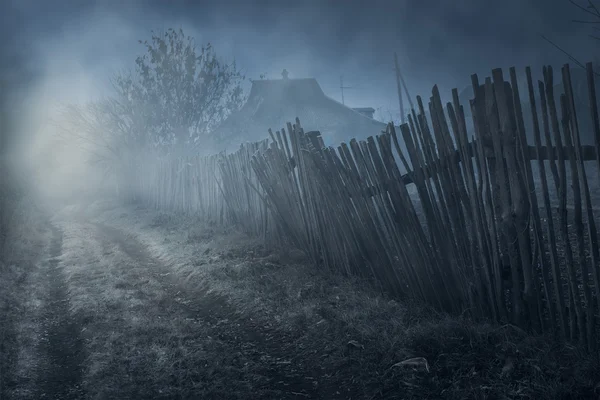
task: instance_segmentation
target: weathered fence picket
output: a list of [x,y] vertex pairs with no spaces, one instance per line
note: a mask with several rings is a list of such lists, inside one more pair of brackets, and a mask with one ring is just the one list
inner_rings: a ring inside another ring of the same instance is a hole
[[452,100],[444,105],[436,85],[427,105],[417,96],[417,107],[397,132],[393,125],[377,136],[325,148],[319,132],[304,132],[299,120],[275,132],[268,130],[269,140],[241,146],[237,152],[206,157],[168,158],[134,170],[143,175],[135,187],[136,197],[159,209],[168,209],[199,215],[212,222],[237,224],[250,235],[260,236],[269,244],[292,244],[305,252],[316,264],[357,276],[396,295],[424,302],[450,312],[468,312],[475,317],[510,323],[538,332],[556,333],[558,337],[595,349],[599,340],[600,280],[597,224],[598,200],[592,196],[600,181],[593,176],[600,176],[600,128],[592,65],[587,64],[587,73],[591,121],[595,145],[582,145],[579,112],[576,108],[569,66],[561,68],[564,92],[556,103],[553,68],[545,66],[542,79],[535,85],[530,68],[525,68],[527,107],[523,107],[516,70],[511,67],[507,80],[499,68],[481,83],[477,75],[471,76],[474,96],[467,106],[473,119],[468,122],[456,89],[452,91]]

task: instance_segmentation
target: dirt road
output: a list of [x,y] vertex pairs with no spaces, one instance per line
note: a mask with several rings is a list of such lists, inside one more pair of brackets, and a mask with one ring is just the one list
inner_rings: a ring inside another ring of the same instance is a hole
[[38,372],[36,389],[39,398],[60,399],[76,399],[84,397],[81,386],[84,363],[83,341],[80,335],[82,328],[82,324],[70,315],[69,304],[68,286],[59,262],[62,255],[62,232],[54,226],[51,226],[52,236],[49,249],[50,258],[42,264],[44,284],[39,286],[43,291],[43,305],[40,322],[41,332],[39,349],[41,364]]
[[[96,202],[87,208],[68,207],[55,215],[41,234],[40,244],[23,243],[24,252],[36,256],[17,259],[5,286],[0,279],[0,399],[355,399],[506,398],[597,398],[597,359],[583,357],[574,346],[558,347],[545,337],[533,337],[508,325],[500,327],[436,313],[411,303],[403,304],[367,287],[363,281],[337,275],[312,265],[291,249],[266,249],[260,239],[249,237],[232,228],[213,226],[188,216],[163,214],[138,207]],[[421,360],[417,365],[403,360]]]
[[172,267],[159,259],[135,236],[107,223],[75,216],[63,215],[54,219],[50,227],[51,237],[42,259],[28,279],[28,289],[37,303],[32,309],[33,320],[29,343],[35,345],[29,356],[30,365],[20,368],[22,376],[15,377],[16,387],[11,393],[37,398],[55,399],[228,398],[321,398],[319,387],[311,371],[298,360],[291,361],[295,354],[293,337],[261,325],[255,320],[243,317],[222,297],[211,293],[210,287],[200,282],[186,282],[172,272]]

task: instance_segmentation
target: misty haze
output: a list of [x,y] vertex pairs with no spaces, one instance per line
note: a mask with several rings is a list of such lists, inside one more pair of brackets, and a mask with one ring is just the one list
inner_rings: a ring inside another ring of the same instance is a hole
[[598,107],[600,88],[600,0],[325,1],[150,1],[0,0],[0,286],[0,399],[600,399],[600,120]]

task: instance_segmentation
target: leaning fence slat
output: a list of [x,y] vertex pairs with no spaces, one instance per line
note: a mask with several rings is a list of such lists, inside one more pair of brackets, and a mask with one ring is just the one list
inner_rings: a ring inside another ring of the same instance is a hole
[[[453,103],[448,103],[447,107],[452,126],[461,154],[461,161],[466,179],[470,209],[472,213],[471,226],[471,231],[475,239],[471,245],[471,259],[474,265],[474,270],[478,277],[479,292],[482,296],[487,295],[490,310],[493,316],[494,320],[498,320],[498,296],[492,283],[494,278],[491,264],[490,253],[485,235],[487,234],[481,214],[481,206],[477,192],[477,187],[473,165],[471,158],[469,154],[468,139],[464,114],[458,98],[458,92],[455,88],[453,91]],[[475,265],[476,262],[482,264],[479,266]]]
[[[546,282],[547,278],[543,278],[547,291],[547,301],[550,313],[551,320],[555,323],[558,315],[558,321],[557,325],[559,337],[564,339],[568,331],[568,317],[566,313],[565,299],[562,284],[562,275],[559,268],[559,260],[556,248],[557,248],[556,237],[548,186],[546,171],[544,161],[538,157],[538,166],[543,195],[544,207],[546,214],[548,244],[548,249],[552,274],[552,284],[554,296],[549,295],[549,283]],[[536,106],[536,101],[530,67],[526,71],[530,105],[533,122],[533,131],[535,144],[538,151],[541,147],[541,139],[538,116]],[[540,248],[540,254],[543,269],[545,262],[545,249],[542,241]],[[544,121],[545,129],[547,129],[547,112],[545,109],[545,104],[544,93],[541,93],[544,112],[546,116]]]
[[568,272],[570,293],[569,291],[570,308],[575,310],[576,320],[576,324],[571,324],[571,336],[575,338],[575,331],[580,342],[585,344],[586,333],[584,315],[578,288],[576,268],[570,241],[567,214],[567,186],[565,149],[562,144],[563,142],[559,125],[556,106],[554,98],[553,83],[553,69],[549,65],[544,71],[544,77],[546,89],[547,99],[558,156],[559,200],[559,209],[560,231]]
[[[594,348],[594,332],[596,328],[595,313],[596,305],[593,301],[590,283],[590,274],[586,251],[586,242],[584,236],[585,225],[584,227],[582,204],[582,190],[586,214],[588,233],[595,233],[595,224],[592,211],[592,207],[586,173],[583,160],[581,158],[581,143],[570,72],[568,64],[562,68],[565,93],[565,106],[568,116],[570,137],[567,145],[572,147],[572,152],[576,155],[571,162],[573,177],[572,186],[574,193],[575,207],[574,220],[578,241],[579,257],[586,308],[587,338],[590,350]],[[598,257],[598,250],[594,243],[596,238],[591,235],[588,241],[591,245],[591,268],[594,273],[594,278]],[[600,289],[596,285],[597,294],[600,294]],[[565,137],[569,136],[565,131]]]
[[402,298],[407,298],[455,313],[468,311],[473,317],[511,323],[538,331],[557,331],[558,337],[592,345],[599,332],[592,331],[595,321],[594,310],[600,309],[600,296],[598,240],[585,161],[594,161],[600,174],[600,124],[596,107],[594,77],[588,64],[588,85],[595,145],[582,145],[568,69],[563,69],[564,93],[560,111],[556,109],[552,70],[544,67],[544,81],[538,83],[540,115],[530,69],[526,68],[528,97],[533,126],[526,126],[514,67],[508,83],[497,69],[481,85],[476,74],[471,77],[474,98],[468,102],[473,120],[467,123],[457,90],[452,90],[452,101],[444,104],[435,85],[426,110],[420,97],[398,135],[393,125],[381,134],[363,140],[353,139],[334,148],[326,147],[319,131],[304,131],[298,119],[278,131],[268,130],[263,141],[242,144],[237,151],[206,156],[180,157],[169,156],[132,160],[128,173],[138,180],[128,188],[119,183],[122,199],[140,201],[159,210],[172,210],[220,224],[234,224],[248,234],[259,237],[269,246],[294,246],[303,250],[315,264],[361,278],[368,284]]
[[[548,307],[548,303],[552,303],[550,279],[546,263],[541,262],[541,280],[538,271],[538,258],[544,256],[544,242],[535,184],[532,171],[531,160],[528,154],[528,147],[518,82],[515,68],[511,67],[509,71],[512,95],[512,108],[516,121],[516,141],[517,153],[516,160],[522,173],[523,190],[525,199],[529,208],[529,221],[533,226],[532,231],[536,246],[532,250],[529,238],[529,234],[525,236],[526,244],[525,251],[533,252],[530,263],[533,294],[536,298],[541,331],[545,331],[549,329],[554,329],[555,321],[554,313],[548,310],[549,318],[544,318],[544,309]],[[544,296],[542,300],[542,291]]]
[[[584,178],[582,181],[585,187],[586,210],[588,221],[588,231],[590,250],[592,257],[592,269],[594,280],[594,284],[596,292],[596,297],[598,304],[598,310],[600,310],[600,258],[598,246],[598,237],[597,228],[595,221],[588,183],[588,180]],[[587,74],[588,90],[590,102],[591,118],[593,123],[596,155],[596,164],[598,168],[598,172],[600,177],[600,124],[598,116],[597,99],[596,97],[594,72],[592,63],[586,63]],[[583,160],[580,158],[581,167],[584,172],[583,164]],[[578,142],[578,148],[582,146]]]

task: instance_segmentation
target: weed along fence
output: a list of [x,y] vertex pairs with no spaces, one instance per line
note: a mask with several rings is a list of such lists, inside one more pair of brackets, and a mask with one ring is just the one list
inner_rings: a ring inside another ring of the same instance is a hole
[[[137,177],[128,181],[136,183],[126,195],[130,199],[143,201],[159,210],[169,210],[198,215],[209,221],[222,224],[236,224],[242,227],[248,234],[265,236],[267,232],[277,233],[277,228],[270,213],[262,191],[249,162],[254,153],[264,151],[268,148],[268,139],[260,142],[243,144],[237,152],[227,155],[222,154],[205,157],[192,157],[160,159],[157,163],[145,163],[138,169],[133,168]],[[279,237],[276,233],[271,239]]]
[[[196,213],[215,221],[240,224],[249,233],[294,244],[320,265],[363,278],[398,296],[420,301],[453,313],[469,312],[473,317],[484,317],[540,332],[551,332],[566,340],[594,348],[599,338],[600,283],[597,227],[591,195],[600,185],[596,178],[600,169],[600,130],[592,64],[587,66],[590,110],[584,115],[577,115],[569,66],[562,67],[561,79],[554,78],[552,68],[544,68],[542,81],[534,83],[530,69],[526,69],[527,93],[521,96],[514,68],[506,78],[499,68],[483,81],[472,75],[475,96],[468,106],[473,117],[468,121],[455,89],[451,101],[444,106],[436,86],[427,105],[418,97],[418,108],[398,130],[391,126],[379,136],[340,144],[337,148],[325,147],[318,132],[304,132],[299,122],[269,135],[272,140],[243,146],[237,153],[203,158],[164,161],[154,166],[154,182],[145,184],[141,197],[158,208]],[[584,118],[590,119],[596,144],[583,146],[579,125]],[[564,89],[556,102],[555,83],[562,80]]]

